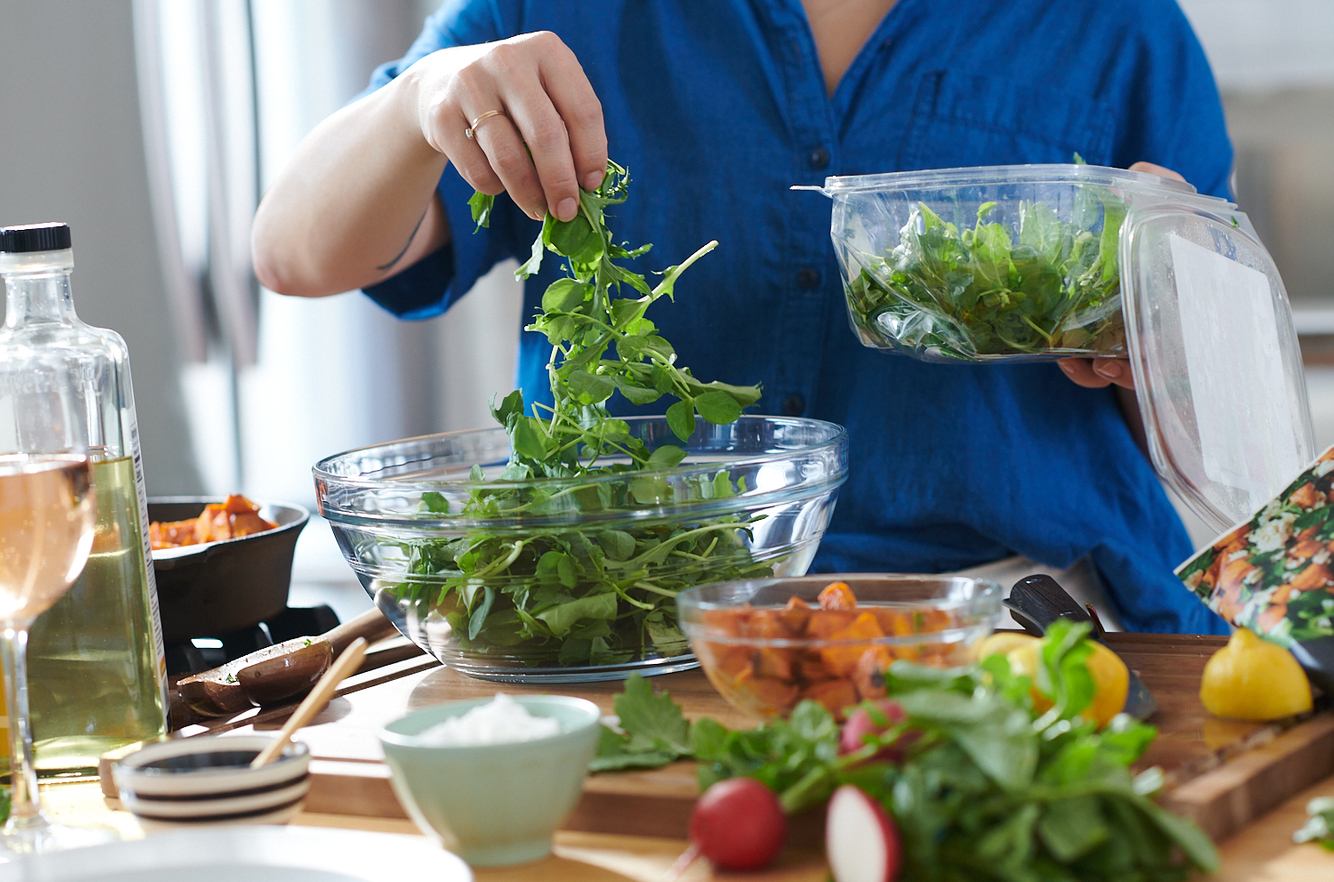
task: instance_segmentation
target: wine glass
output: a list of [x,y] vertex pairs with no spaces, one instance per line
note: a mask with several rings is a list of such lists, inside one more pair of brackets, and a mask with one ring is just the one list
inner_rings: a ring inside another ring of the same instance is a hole
[[109,831],[62,826],[52,823],[40,806],[30,727],[26,659],[28,632],[35,619],[65,593],[81,573],[92,547],[95,525],[95,494],[88,457],[74,454],[19,454],[0,456],[0,658],[3,662],[5,698],[9,716],[11,815],[0,832],[0,859],[38,853],[105,840]]

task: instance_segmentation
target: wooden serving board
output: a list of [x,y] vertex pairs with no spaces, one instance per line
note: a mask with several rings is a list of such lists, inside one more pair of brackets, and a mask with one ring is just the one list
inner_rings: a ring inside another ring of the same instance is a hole
[[[1283,725],[1223,721],[1207,715],[1198,699],[1200,677],[1207,658],[1225,643],[1225,638],[1172,635],[1107,634],[1107,640],[1153,692],[1161,708],[1152,719],[1160,733],[1140,765],[1162,767],[1168,781],[1162,804],[1197,821],[1214,839],[1221,839],[1334,771],[1334,713],[1326,709]],[[410,711],[448,700],[490,696],[496,693],[553,692],[590,698],[608,714],[622,683],[562,684],[540,687],[499,684],[473,679],[418,657],[367,672],[345,683],[337,698],[299,736],[312,748],[312,787],[304,808],[311,812],[379,817],[406,817],[392,790],[375,733],[378,727]],[[679,762],[657,770],[592,775],[586,783],[582,801],[564,827],[569,830],[682,838],[697,792],[694,763]],[[709,716],[732,728],[755,724],[724,702],[699,671],[653,677],[655,687],[668,690],[690,718]],[[185,735],[206,731],[278,729],[291,709],[287,708],[247,714],[234,720],[187,727]]]

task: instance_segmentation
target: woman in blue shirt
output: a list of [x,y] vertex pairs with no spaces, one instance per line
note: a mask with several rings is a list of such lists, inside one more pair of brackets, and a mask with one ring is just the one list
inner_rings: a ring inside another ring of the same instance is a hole
[[[1218,633],[1225,626],[1180,585],[1170,570],[1192,552],[1189,538],[1133,438],[1113,390],[1132,386],[1124,363],[1108,360],[998,366],[927,364],[862,348],[849,332],[824,198],[788,187],[821,183],[825,176],[941,167],[1070,161],[1076,151],[1092,164],[1125,167],[1142,160],[1178,170],[1203,192],[1225,196],[1232,159],[1218,96],[1204,56],[1174,0],[954,0],[714,0],[706,5],[686,0],[450,0],[432,17],[407,56],[376,71],[371,92],[317,127],[264,200],[255,223],[255,267],[265,285],[284,293],[316,297],[359,287],[395,314],[421,319],[443,312],[498,260],[526,255],[544,213],[572,217],[577,187],[600,183],[608,152],[634,176],[634,194],[612,220],[618,239],[655,243],[639,270],[659,270],[716,237],[720,247],[683,277],[676,303],[652,316],[697,377],[764,385],[757,412],[812,416],[844,424],[850,433],[852,469],[814,567],[821,571],[942,571],[966,568],[1018,554],[1061,568],[1086,557],[1098,572],[1123,623],[1137,630]],[[546,400],[547,345],[542,335],[524,334],[518,376],[528,401]],[[513,198],[499,201],[490,229],[474,236],[466,200],[474,189]],[[549,260],[525,288],[527,315],[561,269]]]

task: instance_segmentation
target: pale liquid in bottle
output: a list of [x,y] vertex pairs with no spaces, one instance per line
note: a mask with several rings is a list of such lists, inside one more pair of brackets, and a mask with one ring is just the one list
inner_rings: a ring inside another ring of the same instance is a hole
[[[38,619],[31,631],[28,660],[36,766],[40,770],[60,769],[67,775],[96,768],[100,754],[130,743],[158,737],[166,730],[156,648],[161,642],[147,629],[155,617],[149,614],[150,603],[135,488],[134,466],[130,457],[92,464],[98,498],[96,531],[86,568],[71,590]],[[136,592],[125,592],[124,585],[144,586]]]

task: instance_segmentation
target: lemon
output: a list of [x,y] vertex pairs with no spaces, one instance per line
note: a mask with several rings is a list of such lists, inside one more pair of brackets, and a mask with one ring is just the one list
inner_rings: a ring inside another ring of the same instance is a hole
[[1094,642],[1093,653],[1087,658],[1087,665],[1095,684],[1095,693],[1091,705],[1082,712],[1097,721],[1100,727],[1106,726],[1114,716],[1124,709],[1129,690],[1129,669],[1118,655],[1103,644]]
[[1312,695],[1305,673],[1287,649],[1262,639],[1248,629],[1238,629],[1225,647],[1215,652],[1206,664],[1201,681],[1200,698],[1209,714],[1225,718],[1258,721],[1273,720],[1312,710]]
[[[1092,702],[1080,713],[1085,717],[1096,721],[1099,727],[1104,727],[1124,707],[1129,688],[1129,671],[1123,661],[1105,645],[1091,640],[1092,653],[1086,658],[1086,664],[1095,686]],[[1032,638],[1029,643],[1022,643],[1008,652],[1007,657],[1014,672],[1036,679],[1041,641]],[[1030,692],[1036,711],[1041,714],[1052,707],[1053,701],[1034,686]]]
[[1013,650],[1029,644],[1037,644],[1040,639],[1024,632],[997,632],[987,637],[978,645],[977,658],[983,659],[993,655],[1006,655]]

